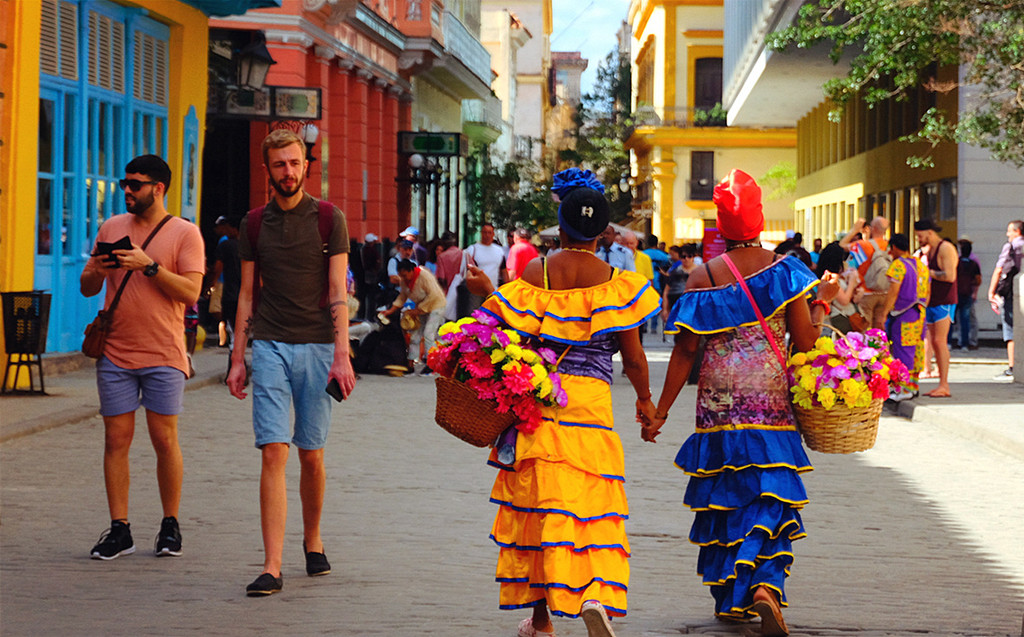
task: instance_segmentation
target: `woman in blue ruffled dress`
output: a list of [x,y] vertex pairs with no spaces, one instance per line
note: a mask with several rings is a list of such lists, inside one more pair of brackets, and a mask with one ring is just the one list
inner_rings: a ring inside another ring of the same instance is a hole
[[[725,621],[742,621],[760,615],[763,635],[788,635],[781,608],[787,605],[783,584],[793,562],[792,541],[805,536],[799,510],[809,501],[799,474],[813,469],[802,447],[791,407],[784,365],[785,335],[789,331],[795,351],[809,351],[820,334],[820,323],[829,315],[829,303],[839,289],[834,273],[819,281],[799,259],[777,255],[760,247],[758,238],[764,226],[760,189],[749,175],[735,169],[714,191],[719,230],[726,240],[726,253],[690,273],[687,289],[671,310],[665,333],[676,333],[675,344],[654,419],[643,426],[642,437],[653,443],[690,372],[700,335],[706,336],[706,344],[697,389],[696,430],[677,453],[676,464],[690,477],[683,502],[696,513],[689,540],[700,547],[697,569],[714,597],[716,617]],[[808,294],[817,287],[816,299],[808,303]]]

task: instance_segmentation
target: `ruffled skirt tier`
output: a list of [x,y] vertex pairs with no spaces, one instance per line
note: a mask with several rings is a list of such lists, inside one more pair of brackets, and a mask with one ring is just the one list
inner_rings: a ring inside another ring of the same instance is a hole
[[812,469],[795,428],[741,425],[699,431],[689,437],[677,455],[676,464],[691,476],[683,502],[696,513],[689,540],[700,547],[697,571],[714,596],[716,616],[743,619],[752,616],[753,594],[758,586],[765,585],[778,593],[783,606],[787,605],[783,585],[793,561],[792,542],[806,536],[799,511],[809,501],[799,474]]
[[626,615],[629,572],[629,546],[624,527],[629,512],[624,488],[622,447],[618,436],[612,429],[611,399],[608,384],[593,378],[563,375],[562,382],[570,400],[566,408],[544,410],[545,421],[533,434],[519,434],[514,465],[502,465],[493,451],[489,462],[500,469],[491,493],[491,501],[500,506],[490,536],[500,548],[495,580],[500,583],[500,609],[530,608],[545,599],[552,614],[577,618],[584,600],[600,600],[610,615]]

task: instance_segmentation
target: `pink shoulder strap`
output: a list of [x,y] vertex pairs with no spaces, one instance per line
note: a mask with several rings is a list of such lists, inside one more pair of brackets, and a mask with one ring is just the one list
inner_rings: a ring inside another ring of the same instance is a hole
[[774,335],[763,316],[761,311],[755,301],[742,275],[727,254],[723,253],[721,256],[747,297],[783,369],[786,370],[786,360],[781,351]]

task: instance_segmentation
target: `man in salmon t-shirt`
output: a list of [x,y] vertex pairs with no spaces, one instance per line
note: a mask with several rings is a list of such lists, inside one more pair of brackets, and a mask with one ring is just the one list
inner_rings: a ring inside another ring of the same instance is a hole
[[[120,181],[128,213],[111,217],[98,229],[97,242],[114,243],[126,236],[133,247],[90,258],[81,274],[80,287],[83,296],[93,297],[106,285],[104,308],[109,308],[119,286],[128,277],[116,309],[103,354],[96,364],[100,409],[105,428],[104,473],[111,524],[90,553],[93,559],[110,560],[136,551],[128,523],[129,451],[135,425],[135,413],[140,404],[146,408],[147,427],[157,458],[157,480],[164,515],[155,547],[156,556],[181,556],[181,536],[177,519],[182,485],[183,466],[177,431],[178,415],[182,408],[184,387],[189,368],[185,350],[183,324],[185,309],[197,301],[205,268],[205,251],[201,235],[196,225],[167,213],[163,202],[171,181],[171,170],[163,159],[152,154],[134,158],[125,168],[125,178]],[[156,229],[145,250],[141,247]]]

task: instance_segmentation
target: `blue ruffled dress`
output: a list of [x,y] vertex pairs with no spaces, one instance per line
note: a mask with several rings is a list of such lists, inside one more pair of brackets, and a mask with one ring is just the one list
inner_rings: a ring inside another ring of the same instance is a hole
[[[667,334],[685,329],[707,337],[697,390],[696,429],[679,450],[675,462],[690,478],[683,502],[696,513],[689,540],[700,547],[697,571],[714,596],[716,616],[740,620],[752,617],[753,591],[762,584],[776,591],[785,607],[784,581],[793,562],[792,541],[806,536],[799,511],[809,501],[799,474],[811,470],[791,409],[786,375],[742,289],[735,283],[683,293],[670,312]],[[803,298],[819,281],[797,258],[785,257],[744,279],[780,345],[785,339],[785,308],[789,303]]]

